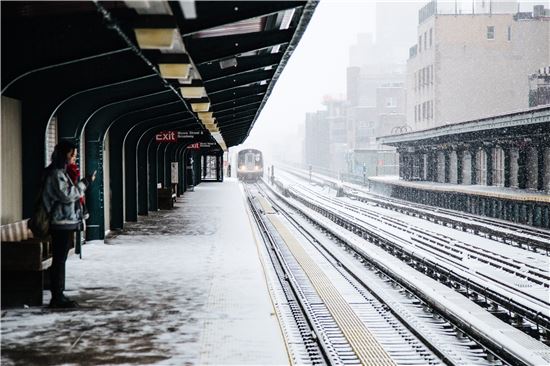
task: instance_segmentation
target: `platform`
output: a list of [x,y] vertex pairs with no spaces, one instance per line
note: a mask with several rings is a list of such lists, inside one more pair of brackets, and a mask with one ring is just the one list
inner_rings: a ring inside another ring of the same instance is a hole
[[[141,218],[138,223],[128,224],[125,232],[104,242],[96,242],[84,246],[82,260],[73,255],[67,262],[67,295],[79,302],[82,308],[71,311],[53,311],[46,308],[9,309],[2,312],[2,365],[19,364],[59,365],[64,364],[185,365],[288,364],[288,356],[269,294],[241,191],[236,180],[228,179],[222,183],[203,183],[179,199],[174,210],[157,212]],[[49,292],[44,292],[44,303],[49,302]]]
[[524,201],[546,203],[550,203],[550,195],[544,192],[538,191],[513,188],[481,185],[470,185],[458,184],[442,183],[427,181],[408,181],[400,179],[398,176],[384,176],[374,177],[368,178],[371,183],[379,183],[409,188],[441,192],[450,192],[489,197],[517,201]]

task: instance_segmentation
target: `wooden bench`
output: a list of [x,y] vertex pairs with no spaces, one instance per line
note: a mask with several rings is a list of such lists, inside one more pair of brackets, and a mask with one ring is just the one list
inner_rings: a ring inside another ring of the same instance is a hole
[[176,201],[176,194],[177,193],[173,192],[172,188],[158,188],[157,191],[158,191],[157,195],[158,199],[158,208],[162,210],[174,209],[173,208]]
[[1,272],[2,277],[1,282],[1,303],[2,307],[9,306],[21,306],[25,305],[34,306],[38,306],[42,305],[42,301],[44,285],[44,273],[51,265],[52,261],[50,243],[33,237],[32,233],[27,226],[28,219],[14,223],[0,226],[1,236]]

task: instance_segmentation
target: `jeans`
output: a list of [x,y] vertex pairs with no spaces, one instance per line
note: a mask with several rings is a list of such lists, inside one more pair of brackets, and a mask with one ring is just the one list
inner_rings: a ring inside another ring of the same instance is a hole
[[51,230],[52,242],[52,265],[50,269],[50,286],[52,295],[52,299],[59,299],[63,294],[65,279],[65,264],[68,254],[68,252],[72,244],[74,233],[74,231],[66,230]]

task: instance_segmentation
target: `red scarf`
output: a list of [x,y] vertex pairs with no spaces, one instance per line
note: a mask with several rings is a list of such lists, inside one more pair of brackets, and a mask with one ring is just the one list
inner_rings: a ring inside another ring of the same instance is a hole
[[[68,164],[66,167],[66,171],[70,178],[73,182],[75,185],[79,183],[80,177],[80,173],[79,168],[77,164]],[[80,200],[81,204],[85,204],[85,198],[81,196]]]

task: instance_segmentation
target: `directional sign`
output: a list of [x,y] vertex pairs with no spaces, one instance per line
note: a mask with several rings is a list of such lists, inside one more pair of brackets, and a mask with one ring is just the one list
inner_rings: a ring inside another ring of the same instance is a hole
[[162,131],[155,135],[156,142],[177,142],[177,132],[175,131]]
[[177,136],[178,138],[183,139],[188,139],[193,138],[197,136],[201,136],[203,133],[203,131],[178,131]]
[[217,143],[213,142],[201,142],[200,145],[201,148],[207,148],[217,146]]

